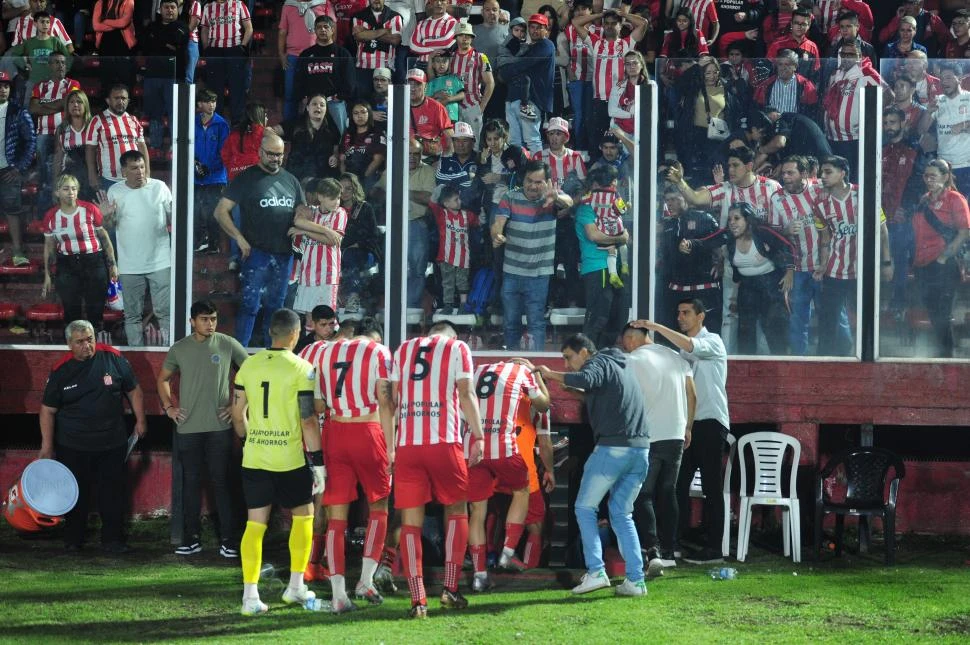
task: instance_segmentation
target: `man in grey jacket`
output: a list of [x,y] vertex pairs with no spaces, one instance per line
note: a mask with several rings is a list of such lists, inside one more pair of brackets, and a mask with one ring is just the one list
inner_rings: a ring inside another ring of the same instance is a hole
[[581,594],[611,586],[605,568],[597,523],[597,513],[601,500],[609,493],[609,516],[626,568],[626,579],[614,589],[617,595],[642,596],[646,594],[640,543],[632,516],[633,506],[646,476],[648,468],[649,438],[645,410],[640,389],[632,371],[627,369],[625,354],[614,348],[597,351],[595,344],[583,334],[575,334],[564,341],[561,350],[569,372],[556,372],[543,365],[538,368],[544,379],[559,382],[572,389],[582,391],[596,446],[586,463],[575,505],[587,571],[572,593]]

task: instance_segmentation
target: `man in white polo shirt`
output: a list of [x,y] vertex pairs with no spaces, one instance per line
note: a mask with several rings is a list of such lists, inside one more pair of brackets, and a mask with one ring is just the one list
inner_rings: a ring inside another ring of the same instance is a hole
[[[646,550],[647,574],[650,578],[662,575],[664,567],[676,566],[674,553],[679,514],[676,492],[676,485],[685,446],[689,446],[696,403],[696,392],[689,363],[670,348],[653,343],[646,328],[650,321],[632,321],[624,327],[620,343],[627,354],[627,366],[634,374],[643,394],[650,437],[649,467],[647,477],[634,507],[634,513],[641,541],[641,548]],[[657,513],[653,507],[655,498],[658,504]]]
[[169,329],[171,264],[170,227],[172,211],[172,195],[167,185],[159,180],[148,178],[145,157],[140,151],[132,150],[121,155],[120,164],[124,181],[111,186],[107,193],[99,192],[99,205],[108,227],[116,227],[118,267],[124,298],[125,331],[128,345],[139,346],[144,344],[142,319],[146,292],[150,290],[153,310],[159,320],[163,346],[167,344]]
[[638,321],[638,326],[659,333],[680,350],[680,354],[691,366],[696,387],[696,406],[690,439],[686,440],[677,485],[678,505],[686,510],[680,517],[680,532],[689,525],[689,488],[698,467],[701,471],[704,507],[705,546],[697,553],[684,557],[685,561],[695,564],[722,562],[721,543],[725,518],[722,497],[722,461],[730,424],[726,391],[727,355],[722,338],[704,328],[705,304],[698,299],[686,299],[677,304],[678,332],[651,321]]

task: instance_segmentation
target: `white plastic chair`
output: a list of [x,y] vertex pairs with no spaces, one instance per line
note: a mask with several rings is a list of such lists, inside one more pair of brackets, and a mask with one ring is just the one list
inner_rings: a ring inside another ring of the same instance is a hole
[[[748,552],[753,505],[783,506],[783,526],[784,556],[791,555],[794,562],[801,562],[800,515],[799,502],[795,493],[795,480],[800,457],[800,443],[791,436],[774,432],[758,432],[744,435],[738,442],[737,447],[741,476],[739,529],[737,560],[744,561]],[[754,462],[753,479],[753,494],[749,495],[748,467],[745,448],[750,445]],[[783,472],[785,456],[790,446],[792,453],[790,472],[786,478]],[[784,497],[786,484],[792,492],[793,497]]]
[[[727,557],[730,552],[731,518],[731,491],[730,487],[734,460],[737,443],[733,435],[727,434],[727,441],[730,447],[724,473],[723,485],[724,521],[722,536],[722,556]],[[689,494],[691,498],[704,498],[700,468],[695,471],[691,484]]]

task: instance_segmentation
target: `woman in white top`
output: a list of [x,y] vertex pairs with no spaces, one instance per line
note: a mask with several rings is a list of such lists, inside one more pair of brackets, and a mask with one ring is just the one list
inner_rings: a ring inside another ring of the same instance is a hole
[[624,55],[623,78],[614,85],[608,101],[608,114],[613,120],[613,125],[617,126],[626,134],[630,136],[634,134],[635,95],[636,87],[648,81],[649,75],[643,55],[638,50],[631,50]]
[[757,329],[760,324],[772,355],[788,354],[788,312],[787,299],[794,280],[793,248],[790,242],[761,221],[750,204],[738,202],[731,205],[728,212],[728,228],[719,230],[705,238],[681,241],[679,250],[687,255],[697,246],[709,250],[724,246],[733,270],[734,280],[739,283],[737,293],[738,333],[738,345],[740,354],[751,355],[757,354]]

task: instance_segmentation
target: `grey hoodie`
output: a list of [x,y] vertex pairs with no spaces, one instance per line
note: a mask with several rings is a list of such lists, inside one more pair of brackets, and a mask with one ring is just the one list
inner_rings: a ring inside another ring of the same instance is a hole
[[649,437],[643,400],[640,388],[632,371],[627,369],[625,354],[614,347],[596,352],[583,366],[579,372],[565,373],[564,378],[565,385],[586,391],[585,405],[597,445],[645,448],[649,448]]

